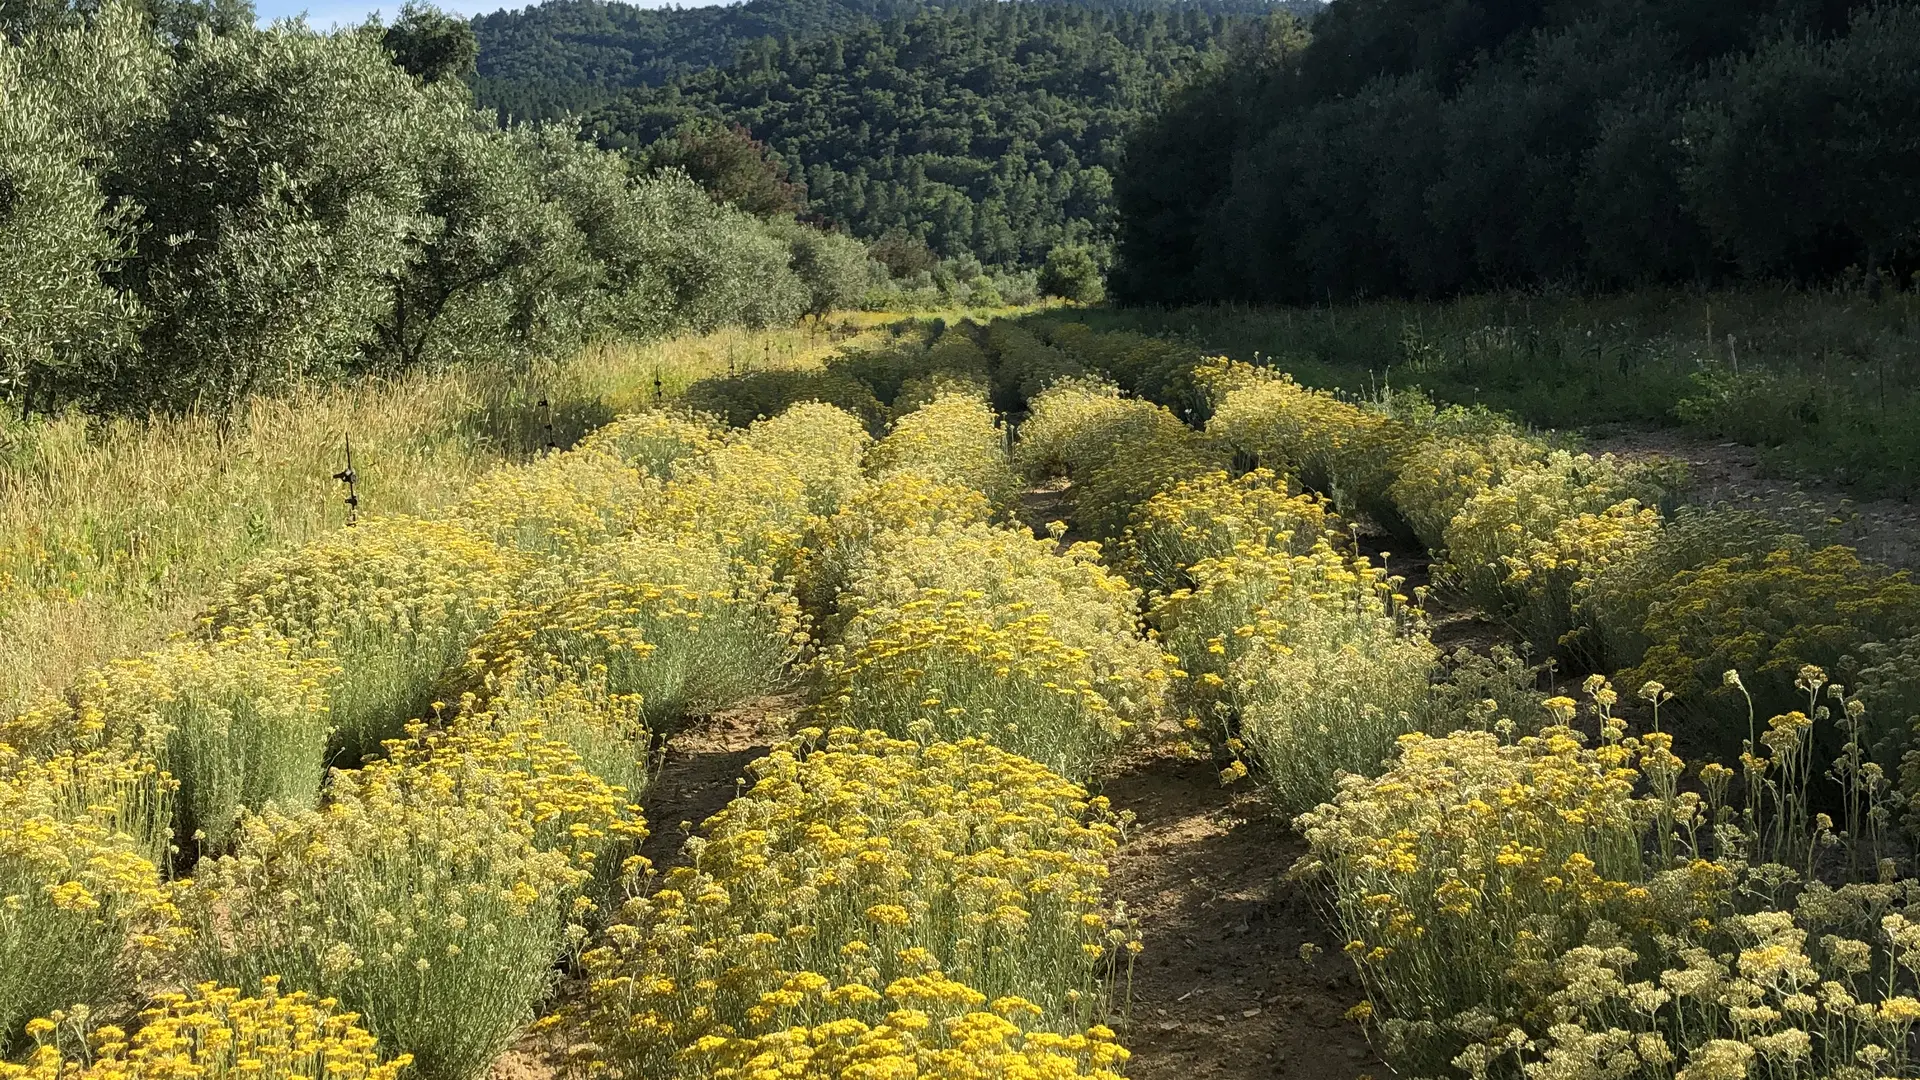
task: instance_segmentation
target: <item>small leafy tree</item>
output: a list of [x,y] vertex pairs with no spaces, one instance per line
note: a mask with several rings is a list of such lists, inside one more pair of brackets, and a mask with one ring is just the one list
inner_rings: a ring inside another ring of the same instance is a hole
[[1097,304],[1106,298],[1102,272],[1091,252],[1081,246],[1061,245],[1053,248],[1049,253],[1040,276],[1040,288],[1043,294],[1086,304]]
[[871,279],[870,262],[865,245],[847,235],[798,226],[788,237],[792,247],[792,268],[807,292],[805,314],[813,318],[817,326],[831,312],[852,307],[861,300]]
[[769,149],[738,124],[725,125],[707,118],[685,122],[649,147],[640,155],[646,171],[655,173],[678,167],[718,200],[765,218],[797,213],[806,208],[805,186],[789,181],[786,167]]
[[381,42],[398,66],[427,83],[466,78],[474,71],[479,47],[472,28],[466,21],[429,5],[409,1],[402,8],[399,16],[381,35]]
[[117,5],[102,9],[92,21],[52,24],[14,45],[0,36],[0,396],[16,399],[22,412],[55,407],[63,394],[76,392],[119,352],[132,346],[140,317],[140,306],[103,280],[130,251],[132,208],[110,206],[88,164],[119,125],[143,111],[150,79],[160,60],[138,11]]

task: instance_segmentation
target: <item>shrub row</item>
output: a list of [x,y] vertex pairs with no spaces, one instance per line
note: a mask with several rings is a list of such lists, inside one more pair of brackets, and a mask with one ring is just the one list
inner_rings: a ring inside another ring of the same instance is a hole
[[[1381,493],[1409,525],[1440,541],[1453,585],[1545,641],[1596,663],[1638,663],[1623,676],[1654,708],[1641,735],[1614,714],[1619,697],[1602,675],[1587,679],[1584,707],[1569,698],[1468,700],[1517,665],[1468,663],[1447,688],[1424,685],[1434,657],[1413,617],[1400,626],[1396,585],[1368,564],[1323,548],[1295,555],[1278,529],[1202,555],[1164,583],[1152,615],[1187,671],[1181,702],[1227,720],[1227,741],[1268,778],[1282,807],[1331,793],[1300,820],[1314,852],[1304,869],[1323,874],[1368,996],[1354,1014],[1372,1023],[1395,1066],[1417,1075],[1615,1077],[1877,1076],[1909,1073],[1920,992],[1912,959],[1920,934],[1905,909],[1920,882],[1899,879],[1905,844],[1890,835],[1901,798],[1871,754],[1870,710],[1911,693],[1913,587],[1905,575],[1864,563],[1848,549],[1804,540],[1752,512],[1685,510],[1667,518],[1646,507],[1664,486],[1663,467],[1561,453],[1511,432],[1469,439],[1388,401],[1364,409],[1258,371],[1220,363],[1200,380],[1217,395],[1208,428],[1268,466],[1309,478],[1348,509],[1370,509],[1354,492]],[[1740,705],[1738,767],[1685,764],[1661,724],[1679,706],[1719,698]],[[1164,491],[1136,521],[1179,519],[1175,498],[1209,504],[1191,483]],[[1860,695],[1831,682],[1821,660],[1862,672]]]

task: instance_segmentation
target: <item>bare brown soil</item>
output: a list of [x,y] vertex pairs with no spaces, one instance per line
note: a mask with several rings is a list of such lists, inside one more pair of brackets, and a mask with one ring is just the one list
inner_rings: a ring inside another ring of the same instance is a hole
[[1689,472],[1686,496],[1690,502],[1709,505],[1720,503],[1749,506],[1779,515],[1789,525],[1815,530],[1830,524],[1836,541],[1856,547],[1864,557],[1903,568],[1920,568],[1920,505],[1890,499],[1854,501],[1832,485],[1798,482],[1765,475],[1757,448],[1736,443],[1711,441],[1674,430],[1618,432],[1588,441],[1588,451],[1634,458],[1662,456],[1687,462]]
[[[1166,750],[1148,750],[1127,761],[1102,787],[1117,809],[1137,816],[1128,842],[1112,863],[1111,895],[1136,919],[1145,947],[1133,970],[1131,1015],[1122,1039],[1134,1052],[1126,1074],[1134,1080],[1185,1080],[1189,1078],[1348,1080],[1384,1069],[1357,1026],[1343,1016],[1363,996],[1350,964],[1318,906],[1319,886],[1287,877],[1286,870],[1306,851],[1302,840],[1272,810],[1261,789],[1247,781],[1223,789],[1211,762],[1184,758]],[[1312,959],[1302,959],[1303,944],[1318,948]]]

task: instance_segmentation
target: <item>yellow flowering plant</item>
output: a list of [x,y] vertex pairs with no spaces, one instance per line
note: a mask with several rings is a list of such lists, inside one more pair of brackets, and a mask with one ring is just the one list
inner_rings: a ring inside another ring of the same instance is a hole
[[1200,354],[1189,345],[1129,332],[1097,332],[1083,323],[1065,322],[1045,327],[1046,341],[1079,360],[1090,370],[1098,371],[1134,394],[1169,407],[1184,416],[1193,417],[1207,407],[1207,395],[1195,379],[1193,370],[1200,364]]
[[1136,593],[1099,564],[1091,544],[1061,552],[1021,530],[975,523],[877,537],[838,601],[837,633],[813,665],[820,692],[815,714],[823,724],[862,723],[901,735],[923,728],[939,737],[982,736],[1073,776],[1085,776],[1113,747],[1129,727],[1157,713],[1167,671],[1156,649],[1137,635]]
[[1650,645],[1644,630],[1653,605],[1667,598],[1669,584],[1680,574],[1726,558],[1805,545],[1771,513],[1729,506],[1682,506],[1653,533],[1642,535],[1593,573],[1582,589],[1578,602],[1580,622],[1590,631],[1589,650],[1598,655],[1595,670],[1621,670],[1639,663]]
[[901,543],[908,536],[938,533],[950,528],[988,524],[995,516],[994,508],[980,490],[941,483],[917,470],[892,471],[851,496],[843,507],[830,518],[818,523],[809,540],[808,557],[795,585],[804,610],[813,618],[813,632],[829,640],[837,640],[840,625],[854,612],[841,613],[839,599],[859,569],[885,562],[877,548]]
[[1032,401],[1030,417],[1021,425],[1013,464],[1031,482],[1064,475],[1073,482],[1069,491],[1075,523],[1093,536],[1108,539],[1121,537],[1137,506],[1176,483],[1227,467],[1228,456],[1166,409],[1141,400],[1124,398],[1111,383],[1078,379],[1058,382]]
[[917,473],[938,484],[980,491],[998,514],[1009,515],[1017,507],[1021,482],[1009,466],[1004,432],[983,397],[947,391],[896,420],[889,431],[869,452],[868,468],[879,480],[907,472]]
[[15,719],[12,730],[44,732],[43,745],[133,747],[172,777],[175,841],[185,850],[219,851],[228,843],[240,813],[274,800],[287,807],[312,806],[324,780],[331,721],[324,687],[336,670],[328,661],[298,658],[290,642],[266,630],[226,631],[213,641],[181,640],[134,659],[116,661],[80,676],[62,699]]
[[[657,501],[663,481],[624,458],[618,445],[600,444],[554,453],[522,465],[504,465],[475,480],[464,497],[434,516],[508,550],[559,559],[626,533]],[[699,469],[675,470],[676,480]]]
[[1002,408],[1013,409],[1028,404],[1054,385],[1088,376],[1089,370],[1083,362],[1067,351],[1050,346],[1034,333],[1010,321],[997,320],[987,324],[983,336],[984,344],[992,359],[993,398]]
[[857,417],[868,430],[878,430],[885,422],[886,408],[867,385],[845,373],[831,368],[823,370],[774,369],[703,379],[689,386],[682,400],[692,408],[718,416],[735,427],[745,427],[761,419],[778,416],[794,408],[810,405],[830,407]]
[[320,810],[289,814],[271,806],[244,821],[234,855],[203,861],[196,877],[192,915],[199,929],[195,973],[228,985],[253,986],[276,974],[291,988],[331,997],[357,1012],[385,1046],[413,1056],[418,1071],[437,1080],[475,1080],[528,1022],[553,983],[555,962],[585,934],[578,923],[593,907],[583,890],[596,871],[644,838],[644,824],[624,793],[592,775],[565,745],[528,728],[498,733],[476,723],[440,733],[416,725],[408,739],[389,744],[387,759],[335,774]]
[[709,458],[709,468],[667,484],[658,502],[633,525],[635,534],[670,543],[693,537],[711,542],[739,562],[786,581],[805,571],[812,536],[822,523],[868,484],[863,461],[872,440],[855,417],[830,406],[809,403],[795,406],[774,419],[759,421]]
[[555,583],[539,589],[553,597],[544,603],[510,612],[473,646],[459,685],[487,697],[521,682],[549,679],[596,685],[609,695],[636,700],[648,730],[671,731],[695,713],[729,706],[779,687],[800,645],[799,612],[787,589],[770,581],[765,571],[730,557],[700,537],[672,541],[641,535],[607,543],[583,552]]
[[673,410],[651,409],[619,417],[586,435],[574,447],[584,452],[606,452],[650,476],[666,481],[703,469],[709,456],[726,445],[729,437],[719,420],[711,415]]
[[1148,616],[1184,672],[1175,700],[1201,717],[1232,718],[1229,678],[1234,664],[1257,649],[1289,646],[1301,633],[1327,633],[1337,626],[1362,626],[1384,618],[1397,627],[1414,630],[1421,618],[1408,597],[1397,591],[1402,582],[1364,557],[1350,557],[1335,551],[1324,538],[1301,556],[1249,543],[1240,544],[1231,554],[1202,560],[1187,570],[1195,585],[1156,598]]
[[0,1047],[16,1045],[28,1020],[75,1003],[99,1006],[120,1004],[186,938],[166,876],[173,781],[149,760],[118,750],[70,751],[39,759],[25,758],[0,743],[0,959]]
[[91,1013],[83,1008],[58,1012],[35,1023],[36,1050],[23,1066],[0,1062],[0,1080],[344,1080],[396,1080],[412,1061],[405,1055],[382,1061],[374,1036],[360,1026],[356,1014],[339,1011],[335,1001],[301,992],[280,993],[277,978],[269,975],[251,997],[237,989],[204,982],[187,993],[162,993],[139,1015],[139,1026],[131,1036],[118,1026],[93,1024]]
[[1215,402],[1206,432],[1230,451],[1278,473],[1295,476],[1307,489],[1328,494],[1343,514],[1366,514],[1391,532],[1401,527],[1388,494],[1399,456],[1413,439],[1413,430],[1377,412],[1341,400],[1331,394],[1302,387],[1287,375],[1245,365],[1211,365],[1202,375]]
[[1342,774],[1371,774],[1380,770],[1399,736],[1414,730],[1427,715],[1423,710],[1440,654],[1421,629],[1409,626],[1382,608],[1367,612],[1326,613],[1306,620],[1279,636],[1262,636],[1228,669],[1228,691],[1239,739],[1251,752],[1278,810],[1288,813],[1304,812],[1330,796]]
[[1281,549],[1300,555],[1309,552],[1339,525],[1322,496],[1290,494],[1286,479],[1263,467],[1235,478],[1223,470],[1181,481],[1147,499],[1136,511],[1116,554],[1132,578],[1145,587],[1167,593],[1193,585],[1188,569],[1206,559],[1229,555],[1242,544]]
[[977,740],[924,744],[848,729],[824,732],[804,732],[751,767],[752,785],[687,843],[690,861],[657,880],[642,874],[620,921],[584,959],[591,988],[575,1019],[590,1046],[591,1065],[624,1076],[750,1076],[765,1062],[785,1061],[810,1076],[827,1063],[873,1059],[946,1077],[975,1043],[984,1060],[1014,1069],[1028,1053],[1063,1077],[1117,1063],[1125,1054],[1088,1028],[1108,1006],[1106,978],[1131,955],[1122,913],[1107,910],[1100,889],[1120,832],[1105,803],[1035,763]]
[[531,560],[451,522],[395,517],[370,519],[327,535],[294,552],[249,566],[223,593],[203,619],[210,638],[235,629],[260,628],[290,639],[302,655],[329,659],[334,669],[324,681],[339,760],[354,764],[413,719],[426,715],[439,678],[503,612],[531,569]]
[[[1513,465],[1497,482],[1469,496],[1444,530],[1447,560],[1439,572],[1444,581],[1496,618],[1519,618],[1532,604],[1545,603],[1530,595],[1535,584],[1560,587],[1553,574],[1543,581],[1526,575],[1537,558],[1542,568],[1558,564],[1560,551],[1577,560],[1582,548],[1625,545],[1614,536],[1622,531],[1643,532],[1656,525],[1635,506],[1605,514],[1629,499],[1648,505],[1656,501],[1671,481],[1672,468],[1555,451],[1540,463]],[[1563,522],[1592,514],[1585,529],[1561,532]],[[1608,534],[1597,538],[1582,536],[1583,531]],[[1557,636],[1540,644],[1553,647]],[[1542,622],[1536,607],[1534,623]]]
[[1560,654],[1571,658],[1576,669],[1595,670],[1605,661],[1604,643],[1584,620],[1585,600],[1593,582],[1612,564],[1631,557],[1653,541],[1664,525],[1658,513],[1630,498],[1596,513],[1582,513],[1561,519],[1545,537],[1523,537],[1515,551],[1500,558],[1505,574],[1499,588],[1507,598],[1506,620],[1544,655]]
[[1445,549],[1445,529],[1471,498],[1503,481],[1509,471],[1544,460],[1547,451],[1538,441],[1510,434],[1498,433],[1478,436],[1434,435],[1411,446],[1402,455],[1387,494],[1417,539],[1431,551],[1437,553]]

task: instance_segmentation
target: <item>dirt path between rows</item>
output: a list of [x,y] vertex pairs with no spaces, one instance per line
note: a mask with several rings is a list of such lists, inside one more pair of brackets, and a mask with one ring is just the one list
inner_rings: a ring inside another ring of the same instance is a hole
[[1833,485],[1769,477],[1763,470],[1758,449],[1738,443],[1712,441],[1675,430],[1635,430],[1610,433],[1587,440],[1584,447],[1593,454],[1610,453],[1627,458],[1663,456],[1688,463],[1687,501],[1703,505],[1726,504],[1763,510],[1778,516],[1790,529],[1814,531],[1830,526],[1832,540],[1856,547],[1862,556],[1898,567],[1920,570],[1920,505],[1889,499],[1854,501]]
[[[1134,1055],[1125,1073],[1134,1080],[1184,1080],[1193,1076],[1242,1080],[1349,1080],[1384,1067],[1345,1012],[1363,996],[1350,964],[1319,907],[1320,886],[1287,878],[1285,871],[1306,851],[1302,840],[1269,806],[1261,789],[1247,780],[1224,789],[1210,761],[1185,759],[1168,751],[1145,751],[1126,762],[1102,787],[1117,809],[1137,816],[1129,841],[1112,863],[1111,895],[1137,919],[1145,947],[1133,972],[1131,1021],[1122,1037]],[[1312,959],[1302,959],[1303,944],[1318,948]]]

